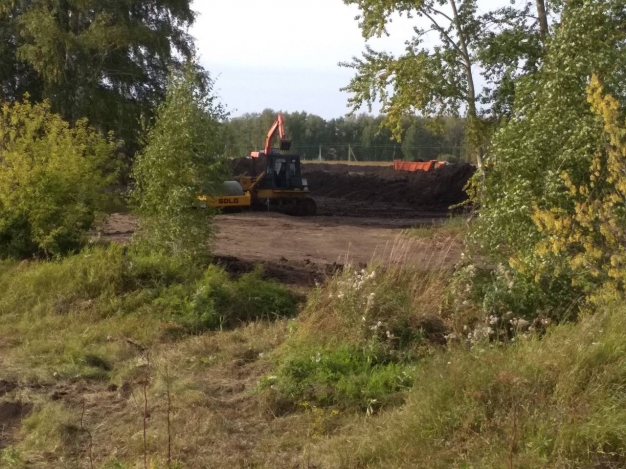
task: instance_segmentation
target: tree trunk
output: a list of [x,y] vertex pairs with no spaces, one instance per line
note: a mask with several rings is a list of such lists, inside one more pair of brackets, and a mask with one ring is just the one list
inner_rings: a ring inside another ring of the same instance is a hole
[[544,44],[549,34],[549,28],[547,16],[546,0],[536,0],[536,4],[541,37],[542,41]]
[[[455,27],[457,32],[463,57],[462,58],[465,65],[468,88],[467,96],[468,112],[468,119],[470,123],[470,127],[469,131],[475,134],[477,130],[478,119],[476,103],[476,92],[472,69],[472,63],[468,48],[467,41],[459,19],[457,6],[454,0],[448,0],[452,9]],[[483,163],[482,158],[483,154],[481,144],[478,140],[478,135],[474,135],[477,141],[475,143],[477,151],[475,155],[477,167],[482,171]]]

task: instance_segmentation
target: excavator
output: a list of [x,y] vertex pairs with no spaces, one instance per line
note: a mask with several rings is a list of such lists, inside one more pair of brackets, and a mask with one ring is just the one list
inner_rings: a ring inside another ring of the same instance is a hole
[[[225,209],[236,208],[247,208],[277,211],[292,215],[303,216],[314,216],[317,209],[315,201],[310,197],[307,180],[302,177],[300,156],[289,153],[291,146],[291,141],[285,138],[284,119],[280,113],[267,134],[264,151],[258,152],[252,152],[250,156],[254,168],[255,164],[265,164],[264,170],[258,175],[245,174],[240,176],[238,181],[227,181],[224,186],[224,194],[216,197],[207,197],[200,199],[210,207]],[[279,144],[278,148],[272,148],[272,141],[278,132]]]

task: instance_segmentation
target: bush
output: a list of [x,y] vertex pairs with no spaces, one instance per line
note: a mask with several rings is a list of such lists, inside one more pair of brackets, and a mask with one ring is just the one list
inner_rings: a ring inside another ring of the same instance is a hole
[[[578,311],[581,297],[589,297],[603,282],[602,275],[593,276],[590,262],[580,269],[571,262],[586,245],[593,246],[594,254],[605,248],[596,243],[602,239],[589,239],[600,234],[599,218],[580,223],[577,230],[571,223],[579,210],[588,213],[597,209],[586,196],[609,192],[621,199],[610,181],[601,178],[594,181],[594,160],[607,161],[609,136],[588,98],[588,85],[594,72],[602,77],[605,92],[612,95],[618,108],[624,104],[626,97],[622,76],[626,63],[626,57],[621,26],[625,20],[626,3],[621,0],[616,2],[573,2],[564,9],[562,23],[550,43],[542,69],[518,84],[513,116],[495,135],[491,151],[486,160],[485,183],[478,192],[479,216],[471,231],[469,239],[475,264],[499,265],[519,287],[513,287],[516,307],[524,314],[551,309],[553,318],[568,319],[572,317],[572,304]],[[506,301],[497,274],[486,297],[498,298],[492,305]],[[484,316],[501,313],[496,309],[484,309]],[[614,216],[610,223],[622,223],[622,218]],[[563,242],[571,235],[573,242]],[[559,237],[551,227],[560,231]]]
[[433,343],[443,343],[448,329],[444,320],[438,316],[447,275],[446,270],[426,272],[396,266],[372,268],[360,270],[349,267],[312,293],[292,335],[275,354],[276,370],[262,382],[261,387],[278,412],[282,411],[281,405],[291,409],[308,400],[318,405],[372,411],[380,407],[402,401],[402,392],[413,384],[411,364],[428,354]]
[[134,241],[139,247],[143,246],[149,252],[157,251],[170,256],[184,257],[190,262],[206,260],[208,252],[207,245],[213,232],[210,221],[215,212],[211,209],[198,209],[198,197],[218,194],[227,173],[223,158],[224,142],[224,132],[221,122],[227,115],[212,93],[212,81],[208,82],[208,89],[199,89],[197,73],[190,65],[184,72],[174,72],[170,78],[165,102],[158,107],[154,126],[148,130],[145,149],[136,157],[132,173],[136,185],[131,193],[131,202],[140,218],[140,225]]
[[262,270],[257,269],[251,273],[245,274],[235,281],[230,280],[228,274],[221,268],[211,265],[200,279],[189,289],[183,285],[177,285],[164,292],[155,302],[168,315],[172,314],[175,320],[191,332],[235,327],[243,323],[255,320],[267,320],[295,316],[300,301],[299,297],[277,284],[262,280]]
[[406,406],[383,414],[377,420],[365,420],[358,431],[336,438],[320,450],[321,455],[330,455],[327,467],[433,468],[472,467],[489,469],[506,467],[551,468],[618,468],[626,466],[626,401],[623,390],[626,379],[626,344],[622,338],[626,324],[626,304],[584,318],[577,324],[571,323],[553,327],[543,339],[532,338],[507,347],[490,347],[485,344],[470,349],[454,348],[433,356],[417,367],[412,375],[415,384],[409,392]]
[[31,105],[26,99],[23,103],[3,104],[0,115],[0,227],[0,257],[26,258],[35,255],[61,255],[76,251],[84,244],[86,232],[92,228],[98,214],[104,208],[106,196],[103,190],[116,179],[117,163],[114,140],[104,138],[82,119],[72,127],[59,116],[51,112],[49,102]]

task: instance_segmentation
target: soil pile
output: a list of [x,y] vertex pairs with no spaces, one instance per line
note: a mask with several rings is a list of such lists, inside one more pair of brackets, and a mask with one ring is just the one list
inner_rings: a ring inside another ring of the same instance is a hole
[[262,173],[266,168],[267,164],[267,160],[265,156],[257,158],[240,158],[231,160],[230,165],[232,169],[232,174],[237,177],[243,175],[252,176],[256,176]]
[[[409,207],[418,210],[445,211],[451,206],[464,202],[467,198],[464,188],[475,171],[474,167],[468,164],[448,165],[429,172],[418,172],[412,173],[396,171],[391,167],[352,166],[342,165],[323,165],[330,168],[320,168],[316,165],[303,165],[303,174],[307,179],[313,196],[320,196],[351,201],[361,201],[371,203],[383,203],[392,205]],[[331,166],[341,166],[336,168]]]
[[[412,173],[394,170],[393,166],[377,166],[322,163],[303,163],[302,168],[303,175],[307,180],[312,196],[368,204],[383,204],[394,207],[431,212],[446,212],[450,206],[460,204],[468,199],[464,188],[475,171],[475,167],[468,164],[447,165],[429,172],[416,172]],[[234,174],[258,175],[266,169],[266,158],[242,158],[233,160],[231,164]]]

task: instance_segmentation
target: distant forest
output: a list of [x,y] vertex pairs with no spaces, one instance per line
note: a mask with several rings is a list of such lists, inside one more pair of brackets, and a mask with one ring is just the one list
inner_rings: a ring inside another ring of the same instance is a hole
[[[304,112],[284,113],[287,137],[292,140],[292,151],[299,154],[305,159],[316,159],[321,156],[325,160],[390,161],[397,158],[412,161],[437,159],[449,161],[457,161],[467,159],[464,147],[464,121],[458,118],[448,117],[439,119],[407,118],[403,119],[403,133],[401,142],[394,141],[390,130],[381,126],[384,116],[376,117],[364,114],[356,116],[326,120],[318,116]],[[267,132],[276,118],[277,112],[269,108],[260,113],[246,114],[228,121],[226,125],[228,138],[226,153],[227,157],[240,157],[263,148]]]

